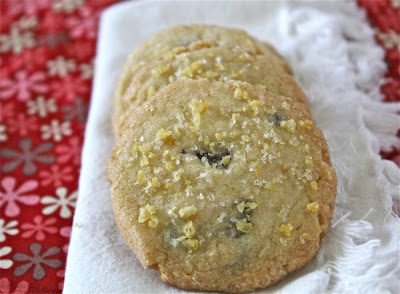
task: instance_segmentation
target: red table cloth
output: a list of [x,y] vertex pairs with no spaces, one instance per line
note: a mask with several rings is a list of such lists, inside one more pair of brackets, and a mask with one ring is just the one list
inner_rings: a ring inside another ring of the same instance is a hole
[[[62,291],[65,264],[75,204],[78,194],[78,184],[81,152],[86,118],[90,100],[98,21],[101,11],[117,1],[111,0],[1,0],[0,5],[0,95],[1,101],[0,124],[0,152],[1,168],[0,193],[0,293],[57,293]],[[400,73],[400,27],[399,16],[400,0],[358,0],[358,5],[365,9],[370,23],[376,30],[376,38],[386,52],[385,58],[387,63],[386,83],[381,88],[386,102],[400,101],[399,77]],[[381,155],[400,165],[400,149]]]

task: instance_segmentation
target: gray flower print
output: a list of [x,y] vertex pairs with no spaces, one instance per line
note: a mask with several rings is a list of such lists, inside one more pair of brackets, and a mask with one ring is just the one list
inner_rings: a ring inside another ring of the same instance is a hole
[[62,111],[64,114],[64,118],[63,116],[64,121],[68,121],[72,120],[76,118],[79,123],[84,123],[86,120],[88,110],[88,106],[84,99],[81,97],[79,97],[74,100],[74,105],[70,105],[64,106],[62,107]]
[[56,161],[56,157],[53,155],[49,155],[45,154],[54,148],[54,144],[49,142],[41,143],[34,150],[33,148],[32,139],[25,138],[20,140],[18,144],[20,149],[21,150],[15,150],[7,147],[0,149],[0,157],[7,159],[11,159],[6,163],[2,163],[1,169],[4,173],[12,172],[16,169],[21,165],[24,166],[22,170],[23,174],[28,176],[33,175],[37,172],[37,167],[35,162],[37,162],[48,165],[53,163]]
[[33,268],[33,278],[36,280],[41,280],[46,276],[46,272],[42,265],[48,266],[52,268],[59,268],[63,265],[63,261],[58,259],[45,259],[48,257],[53,256],[57,254],[61,251],[60,247],[53,246],[48,249],[42,254],[40,254],[42,249],[42,244],[35,242],[30,245],[29,249],[33,256],[28,255],[23,253],[17,253],[13,255],[13,260],[17,262],[28,262],[19,266],[14,269],[14,274],[16,277],[20,277],[27,273],[32,266]]

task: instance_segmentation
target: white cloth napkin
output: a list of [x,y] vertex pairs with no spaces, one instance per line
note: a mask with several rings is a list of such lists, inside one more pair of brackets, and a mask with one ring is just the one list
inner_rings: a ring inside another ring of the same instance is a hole
[[384,70],[383,52],[373,39],[373,33],[362,11],[351,2],[298,2],[294,3],[270,2],[199,2],[146,1],[138,3],[129,2],[116,5],[102,13],[92,101],[86,130],[79,193],[67,263],[64,293],[181,293],[185,292],[162,282],[155,271],[144,269],[122,239],[113,218],[109,189],[105,174],[106,159],[110,155],[114,141],[111,131],[111,97],[116,80],[128,53],[153,32],[169,26],[187,23],[208,23],[243,28],[258,38],[272,42],[288,60],[294,71],[294,75],[308,95],[317,124],[323,130],[330,147],[332,158],[339,180],[335,214],[329,234],[322,242],[319,254],[308,266],[291,274],[285,280],[260,292],[301,293],[393,293],[399,290],[399,218],[392,211],[392,196],[398,202],[400,177],[399,170],[393,163],[381,160],[378,153],[381,148],[388,149],[393,145],[400,145],[395,133],[399,126],[399,104],[383,105],[379,90]]

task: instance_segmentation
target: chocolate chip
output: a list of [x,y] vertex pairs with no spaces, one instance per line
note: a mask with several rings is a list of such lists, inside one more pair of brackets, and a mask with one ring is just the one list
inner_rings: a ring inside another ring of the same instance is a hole
[[222,158],[230,154],[228,150],[214,151],[208,150],[210,151],[204,150],[200,150],[195,153],[196,156],[201,160],[203,160],[203,158],[207,158],[206,159],[211,166],[215,166],[217,168],[226,168],[229,164],[225,167],[222,163]]
[[212,166],[219,169],[227,169],[231,161],[231,159],[230,158],[229,163],[224,165],[222,161],[222,158],[228,155],[230,155],[230,152],[226,149],[216,151],[212,150],[202,149],[194,148],[196,149],[182,149],[180,153],[184,155],[188,154],[192,154],[194,155],[203,162],[206,161]]
[[284,121],[284,116],[278,112],[275,112],[275,114],[273,114],[272,118],[275,125],[278,127],[280,126],[280,123],[283,119]]

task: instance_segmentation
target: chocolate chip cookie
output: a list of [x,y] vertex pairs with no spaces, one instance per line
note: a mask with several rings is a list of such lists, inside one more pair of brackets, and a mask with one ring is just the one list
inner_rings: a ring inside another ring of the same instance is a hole
[[114,94],[113,103],[113,127],[114,133],[118,133],[120,122],[120,115],[124,112],[126,107],[122,105],[122,98],[133,77],[134,73],[149,62],[155,59],[169,58],[169,56],[182,52],[198,50],[202,48],[219,47],[233,48],[237,47],[245,49],[252,54],[264,55],[269,56],[270,60],[274,62],[287,72],[290,72],[289,66],[271,45],[261,42],[250,36],[243,30],[210,25],[183,25],[166,29],[155,33],[133,51],[128,58],[118,80]]
[[234,292],[243,292],[265,287],[280,280],[289,273],[304,266],[317,254],[321,239],[326,235],[332,214],[336,191],[336,176],[330,162],[328,148],[321,130],[317,128],[304,104],[247,83],[236,81],[183,80],[172,82],[139,107],[132,107],[108,162],[107,173],[110,182],[115,219],[125,240],[145,267],[157,270],[164,281],[185,289]]
[[215,47],[196,50],[174,55],[169,58],[150,62],[145,66],[136,72],[122,99],[125,110],[132,104],[135,108],[151,97],[159,90],[163,88],[171,82],[180,79],[202,79],[204,78],[215,81],[240,80],[263,88],[277,94],[283,95],[298,101],[304,104],[309,108],[308,100],[303,92],[291,76],[282,68],[265,55],[254,55],[245,50],[238,48],[231,49],[222,47]]

